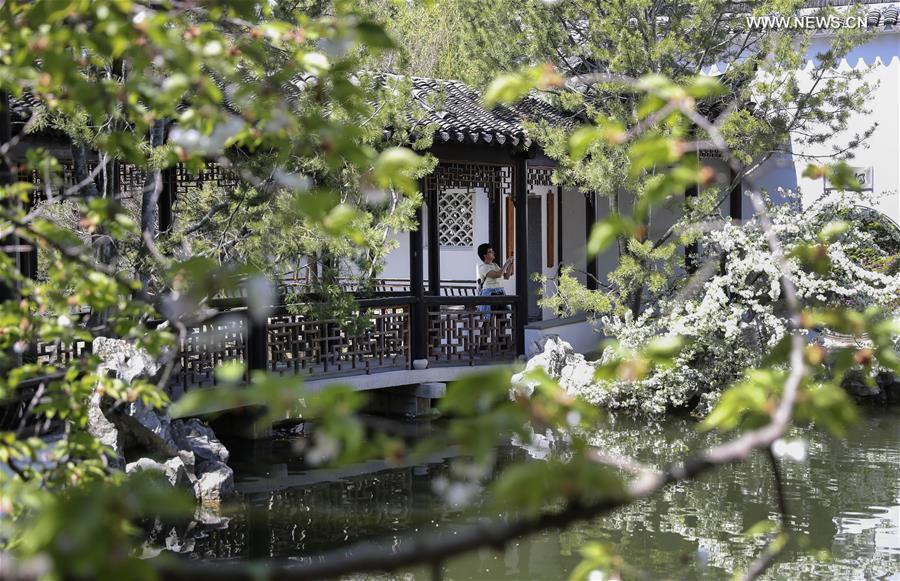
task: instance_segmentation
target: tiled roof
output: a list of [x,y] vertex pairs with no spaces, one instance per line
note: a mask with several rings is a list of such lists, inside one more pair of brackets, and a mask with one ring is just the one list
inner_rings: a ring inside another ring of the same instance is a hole
[[412,98],[424,115],[410,115],[414,120],[413,132],[417,127],[436,126],[434,138],[437,143],[484,143],[526,148],[531,145],[531,140],[523,123],[546,121],[552,125],[571,126],[574,122],[573,116],[565,114],[550,104],[530,94],[514,105],[487,109],[483,103],[480,94],[459,81],[412,77]]
[[886,6],[879,8],[871,8],[867,13],[867,26],[871,28],[877,26],[892,27],[898,24],[898,6]]
[[882,0],[811,0],[805,3],[805,7],[810,9],[829,7],[842,8],[861,4],[867,6],[866,13],[867,27],[871,28],[880,26],[885,27],[895,27],[898,23],[898,6]]

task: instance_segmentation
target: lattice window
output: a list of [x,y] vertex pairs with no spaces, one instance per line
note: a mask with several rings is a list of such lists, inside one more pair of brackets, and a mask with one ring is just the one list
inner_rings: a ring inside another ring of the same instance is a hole
[[440,191],[438,210],[438,238],[441,246],[462,247],[473,247],[474,227],[474,196],[471,191],[459,190]]
[[534,186],[552,186],[552,175],[555,168],[547,167],[535,167],[529,166],[527,170],[527,184]]

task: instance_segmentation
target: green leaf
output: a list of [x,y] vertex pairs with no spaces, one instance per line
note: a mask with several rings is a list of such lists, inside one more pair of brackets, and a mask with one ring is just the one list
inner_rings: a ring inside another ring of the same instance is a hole
[[629,177],[636,178],[644,171],[655,166],[667,166],[680,159],[684,151],[679,140],[670,137],[650,135],[640,138],[628,149],[628,156],[631,163],[629,170]]
[[491,83],[486,90],[483,97],[484,101],[488,107],[493,107],[499,104],[509,104],[518,100],[529,92],[536,85],[521,74],[503,74],[496,77]]
[[395,48],[395,44],[382,26],[372,21],[361,21],[356,26],[356,31],[363,43],[371,48],[386,49],[390,49]]
[[591,146],[602,138],[603,132],[599,127],[591,126],[587,126],[578,129],[571,134],[569,140],[569,152],[571,157],[576,160],[580,160],[584,157]]
[[700,99],[726,94],[727,88],[715,77],[704,75],[696,75],[691,79],[686,88],[688,94],[696,99]]
[[245,364],[241,361],[227,361],[229,362],[224,362],[217,366],[215,372],[217,380],[224,383],[236,383],[242,380],[245,375]]
[[619,215],[613,215],[593,225],[587,246],[587,251],[589,256],[594,256],[603,251],[616,241],[618,237],[628,235],[631,231],[631,224]]

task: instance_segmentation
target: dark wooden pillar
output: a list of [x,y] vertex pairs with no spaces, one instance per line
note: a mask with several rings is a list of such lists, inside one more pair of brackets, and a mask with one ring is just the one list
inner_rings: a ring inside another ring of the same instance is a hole
[[[438,215],[438,208],[441,185],[441,181],[438,176],[433,181],[433,185],[427,193],[428,229],[428,267],[429,295],[440,296],[440,251],[438,227],[439,220]],[[439,172],[441,167],[437,167],[434,171]]]
[[516,211],[515,212],[515,228],[516,246],[515,269],[516,293],[518,297],[515,326],[517,350],[520,355],[525,353],[524,331],[528,318],[529,292],[527,262],[527,160],[523,157],[515,160],[514,190]]
[[557,229],[556,238],[557,248],[556,252],[557,256],[557,270],[558,272],[563,262],[563,190],[562,186],[557,186],[557,193],[556,210],[557,214],[556,218],[557,222]]
[[[596,221],[596,194],[593,192],[584,193],[585,197],[586,236],[585,243],[590,239],[592,229]],[[586,285],[589,290],[597,290],[598,286],[597,283],[598,277],[597,260],[597,256],[588,256],[586,267],[587,278]]]
[[[411,345],[411,356],[413,360],[426,358],[425,340],[425,330],[427,322],[424,298],[423,209],[422,205],[416,210],[414,227],[409,233],[409,264],[410,288],[413,298],[410,316],[411,333],[410,337]],[[420,184],[420,190],[424,191],[424,179]]]
[[268,339],[267,330],[268,316],[254,316],[248,308],[245,322],[246,326],[245,331],[247,360],[246,363],[248,371],[248,381],[250,372],[258,370],[266,370],[268,357]]
[[732,220],[739,221],[743,219],[742,212],[743,199],[742,182],[737,179],[737,175],[732,168],[729,171],[730,181],[732,185],[729,195],[730,211],[729,213]]
[[[502,264],[502,258],[504,255],[504,250],[502,246],[501,228],[502,198],[502,193],[499,191],[488,191],[489,208],[488,217],[489,243],[494,250],[497,258],[497,262]],[[498,166],[495,171],[501,171]]]
[[175,200],[176,183],[177,175],[175,166],[162,170],[162,187],[158,201],[158,216],[159,232],[167,232],[173,226],[174,222],[173,207]]

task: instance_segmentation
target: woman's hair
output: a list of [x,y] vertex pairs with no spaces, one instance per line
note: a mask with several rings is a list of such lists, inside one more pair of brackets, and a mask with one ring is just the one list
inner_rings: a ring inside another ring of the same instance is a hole
[[486,254],[488,250],[492,249],[491,245],[487,243],[482,243],[477,248],[477,254],[479,259],[483,261]]

